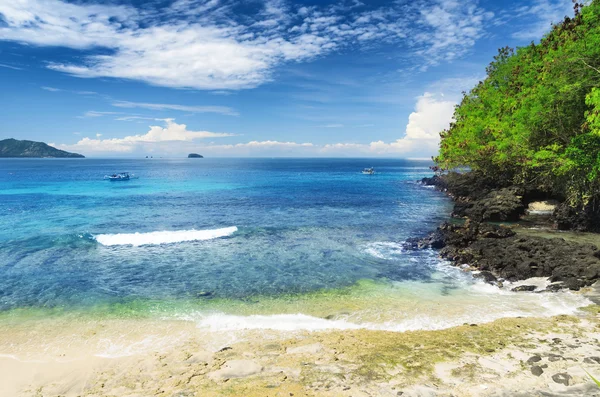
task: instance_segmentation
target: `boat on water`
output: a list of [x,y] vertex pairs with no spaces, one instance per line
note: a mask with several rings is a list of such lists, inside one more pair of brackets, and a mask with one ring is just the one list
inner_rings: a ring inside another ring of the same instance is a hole
[[133,175],[128,172],[120,172],[122,173],[117,173],[109,175],[105,175],[104,179],[106,180],[113,181],[125,181],[136,178]]
[[369,168],[366,168],[362,170],[362,174],[370,175],[374,175],[375,173],[375,171],[373,167]]

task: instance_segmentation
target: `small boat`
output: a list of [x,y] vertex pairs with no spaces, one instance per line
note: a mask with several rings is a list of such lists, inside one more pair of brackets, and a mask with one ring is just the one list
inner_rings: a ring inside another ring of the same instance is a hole
[[369,168],[366,168],[362,170],[362,174],[370,175],[374,175],[375,173],[375,171],[373,167]]
[[132,179],[134,177],[127,172],[120,172],[122,173],[118,173],[110,175],[106,175],[104,178],[105,180],[116,181],[124,181]]

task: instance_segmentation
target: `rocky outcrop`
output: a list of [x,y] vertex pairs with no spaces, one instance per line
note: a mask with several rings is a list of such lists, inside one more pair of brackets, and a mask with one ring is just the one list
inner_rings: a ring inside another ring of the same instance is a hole
[[203,156],[199,154],[195,153],[190,153],[189,155],[188,153],[188,158],[203,158]]
[[497,180],[493,180],[480,173],[472,172],[462,174],[453,172],[442,176],[435,176],[431,178],[423,178],[421,182],[427,185],[435,186],[449,194],[455,200],[455,204],[452,216],[461,218],[465,217],[478,221],[517,221],[525,212],[526,206],[524,189],[510,185],[508,178]]
[[591,203],[586,206],[574,207],[570,206],[566,203],[561,203],[556,209],[553,216],[557,230],[565,230],[584,231],[600,233],[600,203]]
[[[493,276],[513,282],[534,277],[548,277],[551,282],[561,282],[553,288],[568,288],[574,290],[590,285],[600,278],[600,251],[594,245],[577,243],[558,238],[550,239],[539,237],[517,235],[510,228],[468,221],[463,225],[444,224],[429,236],[418,241],[412,240],[407,241],[406,248],[422,248],[426,247],[441,248],[439,255],[457,265],[467,264],[483,272],[488,272]],[[484,273],[482,277],[489,282],[496,282],[488,274]]]

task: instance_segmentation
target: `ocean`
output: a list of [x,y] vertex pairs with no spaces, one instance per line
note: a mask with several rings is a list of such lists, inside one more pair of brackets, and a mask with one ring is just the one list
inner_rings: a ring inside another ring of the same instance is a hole
[[[282,331],[344,329],[367,329],[397,331],[440,329],[471,322],[488,322],[502,317],[567,315],[590,303],[583,296],[571,293],[541,294],[515,293],[486,284],[440,259],[434,250],[408,251],[401,247],[406,238],[424,235],[449,218],[452,202],[442,193],[416,183],[422,177],[431,175],[430,162],[390,159],[204,159],[0,159],[0,318],[17,325],[33,318],[94,318],[119,317],[185,321],[211,333],[262,328]],[[135,174],[136,179],[117,182],[103,180],[104,175],[125,171]],[[364,167],[375,167],[376,175],[361,174]]]

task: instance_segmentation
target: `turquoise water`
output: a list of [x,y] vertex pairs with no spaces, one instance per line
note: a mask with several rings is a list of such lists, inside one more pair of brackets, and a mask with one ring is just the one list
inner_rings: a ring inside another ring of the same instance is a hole
[[[406,252],[400,248],[404,239],[430,231],[448,216],[452,204],[443,194],[414,182],[430,174],[429,162],[400,160],[328,159],[139,159],[135,160],[55,159],[0,160],[0,311],[8,312],[23,308],[74,311],[121,307],[161,311],[226,313],[241,315],[291,313],[324,316],[330,313],[347,317],[360,312],[369,320],[396,321],[390,312],[402,313],[402,321],[411,321],[435,310],[439,319],[455,310],[459,322],[475,308],[492,319],[506,315],[525,315],[551,309],[546,298],[501,297],[466,274],[447,266],[432,251]],[[139,179],[121,182],[103,181],[104,174],[123,171],[134,173]],[[375,166],[377,175],[361,175],[362,168]],[[567,313],[582,302],[568,301],[563,308]]]

